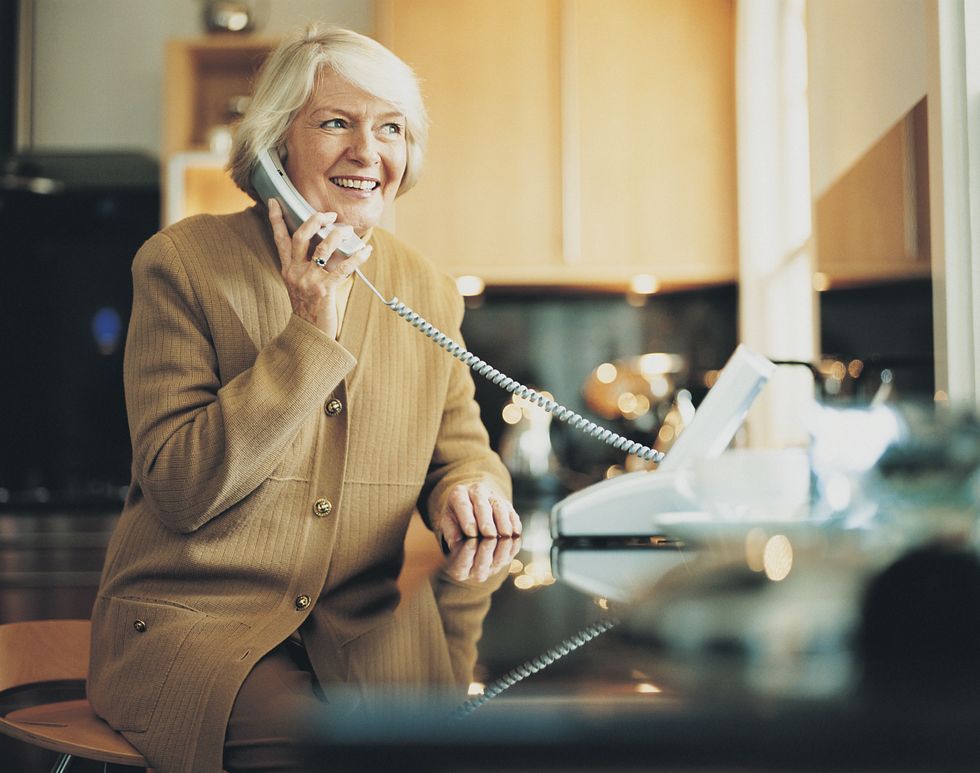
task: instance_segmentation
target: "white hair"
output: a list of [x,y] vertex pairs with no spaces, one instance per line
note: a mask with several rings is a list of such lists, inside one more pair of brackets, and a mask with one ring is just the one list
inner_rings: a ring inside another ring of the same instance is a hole
[[251,171],[260,152],[281,145],[297,113],[310,99],[320,73],[327,67],[358,88],[395,107],[406,119],[405,134],[407,154],[406,169],[398,191],[399,195],[412,187],[420,175],[428,131],[428,121],[417,78],[410,67],[377,41],[353,31],[335,27],[323,29],[314,22],[302,30],[287,37],[268,58],[262,68],[250,104],[236,129],[228,167],[235,184],[255,200],[259,199],[250,182]]

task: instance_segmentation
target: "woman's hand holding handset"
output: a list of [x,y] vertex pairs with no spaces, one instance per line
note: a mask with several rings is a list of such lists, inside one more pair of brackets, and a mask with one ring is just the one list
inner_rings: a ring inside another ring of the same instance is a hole
[[268,202],[269,217],[281,265],[281,271],[294,313],[333,338],[337,337],[340,321],[337,317],[336,292],[345,280],[369,258],[373,247],[366,245],[349,257],[337,251],[345,237],[350,233],[350,226],[336,226],[311,250],[311,240],[324,227],[334,225],[336,213],[314,213],[290,236],[277,199],[270,198]]

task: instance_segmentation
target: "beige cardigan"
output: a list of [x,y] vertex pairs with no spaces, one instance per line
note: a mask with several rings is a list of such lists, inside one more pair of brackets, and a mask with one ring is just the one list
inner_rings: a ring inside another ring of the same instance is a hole
[[[321,681],[467,681],[487,596],[437,592],[453,606],[470,611],[477,630],[449,642],[430,588],[394,613],[406,526],[417,507],[433,512],[442,506],[451,485],[487,477],[509,492],[506,470],[489,448],[468,370],[387,309],[360,280],[353,288],[339,341],[292,314],[263,207],[232,215],[193,217],[166,229],[146,242],[134,260],[134,302],[126,349],[125,387],[133,449],[133,480],[126,506],[110,544],[94,613],[89,695],[95,710],[129,739],[158,771],[219,771],[227,718],[240,685],[257,660],[299,628]],[[451,279],[382,230],[375,228],[366,274],[386,297],[396,294],[449,335],[458,337],[463,307]],[[384,665],[373,666],[372,651],[385,651]],[[325,411],[331,399],[343,404],[336,416]]]

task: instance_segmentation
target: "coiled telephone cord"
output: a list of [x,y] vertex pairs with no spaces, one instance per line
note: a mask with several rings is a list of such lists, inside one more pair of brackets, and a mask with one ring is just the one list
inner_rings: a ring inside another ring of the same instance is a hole
[[664,453],[629,439],[597,424],[566,407],[511,378],[490,365],[436,328],[395,296],[389,301],[357,270],[357,274],[382,302],[407,322],[451,355],[494,384],[537,405],[569,425],[618,449],[647,461],[659,463],[665,458]]
[[454,711],[454,717],[458,719],[465,717],[490,700],[515,684],[536,673],[600,635],[611,629],[619,622],[615,619],[605,619],[590,625],[539,656],[517,667],[487,686],[481,695],[464,703]]

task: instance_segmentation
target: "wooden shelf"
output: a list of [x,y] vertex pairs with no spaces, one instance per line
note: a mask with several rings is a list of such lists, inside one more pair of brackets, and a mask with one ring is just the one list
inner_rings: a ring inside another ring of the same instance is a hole
[[214,132],[222,133],[226,141],[240,107],[237,102],[250,96],[256,75],[266,57],[277,44],[276,39],[232,34],[217,34],[200,38],[171,40],[167,43],[164,101],[162,222],[167,225],[188,216],[201,213],[220,214],[238,211],[250,205],[251,199],[237,188],[224,168],[227,162],[227,149],[217,150],[212,141]]
[[254,78],[266,56],[277,45],[274,39],[229,35],[217,35],[204,38],[168,41],[166,51],[166,66],[164,114],[164,156],[187,150],[203,150],[209,147],[208,134],[215,127],[228,125],[234,118],[233,101],[251,95]]

